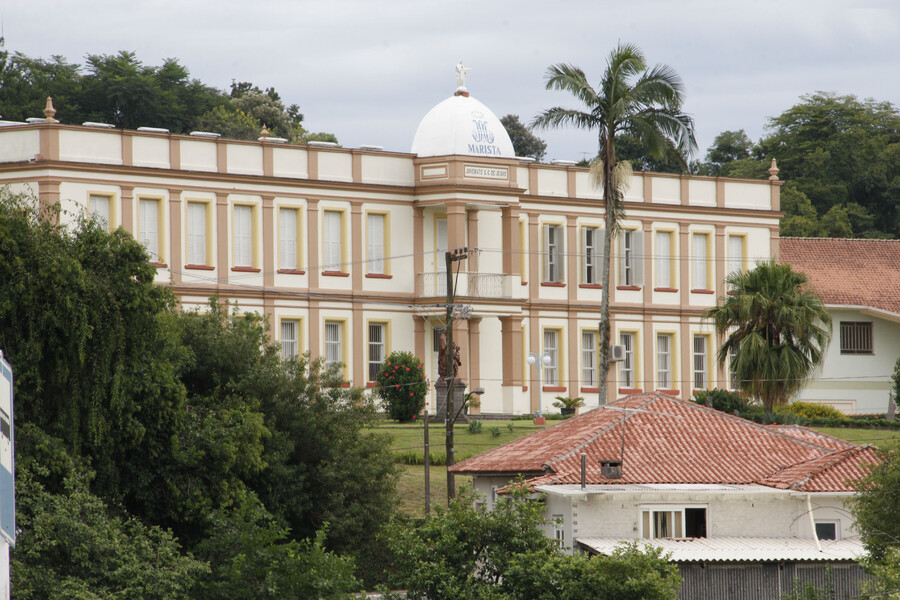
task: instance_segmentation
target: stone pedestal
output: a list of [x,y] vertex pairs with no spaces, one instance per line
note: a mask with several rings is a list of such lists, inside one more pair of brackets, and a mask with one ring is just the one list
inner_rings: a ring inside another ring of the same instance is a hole
[[[437,380],[435,385],[436,391],[436,400],[435,413],[432,419],[437,422],[444,422],[447,417],[447,403],[449,380],[445,379]],[[458,414],[457,421],[468,422],[467,409],[459,410],[465,400],[466,383],[457,377],[453,383],[453,415]]]

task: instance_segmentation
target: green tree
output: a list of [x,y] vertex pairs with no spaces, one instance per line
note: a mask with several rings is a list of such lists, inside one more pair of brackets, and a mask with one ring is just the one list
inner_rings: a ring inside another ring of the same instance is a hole
[[182,553],[179,545],[171,534],[157,527],[146,526],[136,519],[118,515],[88,489],[90,472],[70,459],[64,452],[57,454],[57,467],[62,460],[66,472],[60,491],[53,492],[41,481],[49,476],[49,470],[34,460],[17,465],[17,544],[11,555],[11,582],[16,598],[21,600],[178,599],[193,598],[193,586],[208,569],[207,564]]
[[220,105],[201,115],[197,122],[197,130],[218,133],[224,137],[241,140],[256,140],[260,137],[262,129],[262,123],[256,118],[238,109],[234,109],[224,105]]
[[33,424],[64,442],[68,451],[77,456],[89,456],[96,475],[91,490],[105,498],[128,498],[171,452],[171,440],[184,414],[185,392],[172,367],[180,359],[170,316],[175,297],[168,288],[154,284],[155,268],[150,265],[143,247],[122,230],[110,233],[98,223],[80,219],[72,229],[52,224],[56,213],[42,215],[33,197],[0,190],[0,343],[15,372],[16,397],[15,418],[18,424]]
[[526,487],[520,482],[489,511],[482,502],[476,504],[470,488],[464,488],[446,510],[442,509],[431,519],[411,523],[395,520],[388,528],[383,538],[392,553],[395,585],[406,588],[409,598],[439,600],[578,600],[601,595],[611,600],[674,600],[680,585],[677,566],[668,563],[658,550],[641,551],[636,544],[620,548],[611,556],[566,555],[542,530],[548,523],[544,517],[544,504],[530,498]]
[[410,352],[401,352],[397,351],[388,356],[376,377],[377,393],[384,403],[390,418],[403,422],[409,421],[422,411],[428,391],[428,386],[421,361]]
[[609,366],[610,325],[609,318],[609,279],[612,236],[618,231],[618,224],[624,212],[624,193],[630,182],[631,164],[617,159],[616,142],[620,134],[631,134],[646,150],[648,155],[659,160],[675,149],[682,155],[689,155],[696,147],[692,119],[682,111],[683,95],[681,79],[670,66],[658,65],[649,69],[643,53],[634,45],[621,44],[609,54],[606,68],[598,86],[592,87],[582,69],[566,64],[554,65],[548,69],[546,88],[570,92],[583,105],[577,109],[554,107],[546,110],[534,119],[532,126],[549,127],[572,125],[597,132],[599,156],[592,166],[595,181],[603,187],[606,206],[604,240],[605,258],[602,270],[602,283],[599,374],[600,402],[606,402],[606,384]]
[[500,119],[501,123],[506,130],[512,142],[516,156],[525,157],[532,157],[538,162],[542,162],[545,155],[547,146],[546,142],[532,133],[520,120],[518,115],[508,114]]
[[[781,177],[796,184],[798,189],[807,195],[819,215],[824,215],[833,207],[855,203],[864,208],[880,226],[879,230],[896,236],[900,231],[900,149],[900,114],[892,104],[868,99],[862,101],[851,95],[841,97],[832,93],[818,92],[801,97],[801,102],[769,121],[770,134],[761,140],[759,152],[762,156],[777,157]],[[864,228],[853,235],[868,235],[868,229]]]
[[740,389],[759,399],[768,412],[787,402],[822,360],[831,334],[831,316],[816,293],[808,287],[806,275],[791,270],[790,265],[771,262],[759,264],[750,271],[733,273],[726,279],[731,291],[722,304],[706,311],[703,317],[712,319],[717,331],[727,336],[718,353],[719,364],[725,364],[732,351],[736,350],[736,359],[730,367],[736,378]]
[[627,160],[635,170],[669,173],[686,173],[689,168],[685,158],[672,144],[668,146],[662,158],[654,158],[643,144],[634,135],[626,133],[618,136],[616,140],[616,156],[619,161]]
[[900,598],[900,523],[896,517],[900,507],[900,455],[897,448],[882,448],[877,450],[880,462],[872,468],[866,476],[854,482],[857,492],[850,507],[858,530],[868,554],[862,565],[874,576],[875,581],[869,597]]
[[333,554],[324,548],[325,532],[319,531],[314,538],[300,541],[289,539],[287,530],[278,524],[255,497],[246,494],[234,507],[217,510],[211,517],[212,526],[210,534],[197,547],[198,556],[208,561],[212,567],[211,571],[203,580],[194,597],[200,600],[256,600],[290,598],[315,598],[323,600],[349,599],[362,588],[354,573],[354,565],[351,559]]

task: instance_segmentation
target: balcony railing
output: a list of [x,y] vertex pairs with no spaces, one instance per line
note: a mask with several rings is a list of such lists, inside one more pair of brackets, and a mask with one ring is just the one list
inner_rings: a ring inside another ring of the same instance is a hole
[[[460,273],[458,279],[454,276],[456,296],[483,298],[504,298],[512,296],[508,289],[508,275],[496,273]],[[444,298],[447,294],[447,276],[445,272],[438,272],[434,273],[423,273],[419,274],[423,296],[429,297],[434,296]]]

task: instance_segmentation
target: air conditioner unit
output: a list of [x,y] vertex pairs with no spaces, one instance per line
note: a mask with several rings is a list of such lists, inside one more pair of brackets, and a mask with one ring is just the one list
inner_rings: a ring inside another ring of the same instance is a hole
[[623,345],[613,345],[609,348],[611,349],[610,356],[610,362],[617,362],[625,360],[626,352],[626,347]]

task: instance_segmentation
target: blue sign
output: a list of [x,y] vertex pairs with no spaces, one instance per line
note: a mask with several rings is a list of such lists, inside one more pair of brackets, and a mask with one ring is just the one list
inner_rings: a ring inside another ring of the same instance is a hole
[[14,441],[13,410],[13,376],[11,367],[0,352],[0,534],[10,545],[15,546],[15,516]]

